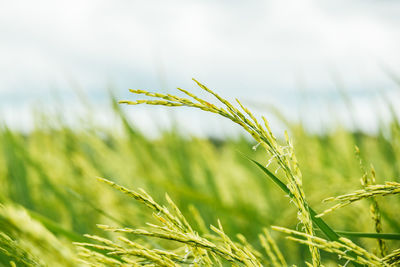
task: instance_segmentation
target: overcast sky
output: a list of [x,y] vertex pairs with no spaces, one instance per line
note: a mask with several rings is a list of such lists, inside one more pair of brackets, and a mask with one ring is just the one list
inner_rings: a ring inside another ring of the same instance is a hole
[[299,88],[313,97],[332,98],[335,93],[335,81],[339,81],[361,105],[368,106],[368,99],[374,98],[377,90],[396,90],[396,85],[383,70],[383,66],[392,71],[400,73],[400,1],[314,1],[308,0],[298,1],[275,0],[271,1],[212,1],[208,0],[162,1],[151,0],[141,1],[104,0],[68,1],[14,1],[0,1],[0,111],[15,119],[29,108],[17,108],[16,103],[25,105],[34,101],[49,101],[48,97],[55,90],[65,97],[79,87],[95,101],[106,102],[105,89],[111,86],[118,97],[128,98],[127,88],[137,88],[171,92],[175,87],[194,88],[190,78],[195,77],[228,97],[238,97],[252,102],[273,103],[285,109],[285,104],[290,106],[299,101]]

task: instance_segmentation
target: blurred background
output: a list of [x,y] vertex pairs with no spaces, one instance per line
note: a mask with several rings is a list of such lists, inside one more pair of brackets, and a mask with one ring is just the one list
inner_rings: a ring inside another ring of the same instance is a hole
[[[241,232],[256,249],[263,251],[257,235],[273,224],[299,230],[296,208],[243,154],[266,165],[270,157],[262,148],[252,149],[255,143],[242,129],[224,118],[193,109],[116,105],[117,100],[138,98],[128,92],[129,88],[174,94],[178,86],[201,96],[206,96],[190,78],[195,78],[228,99],[238,98],[257,115],[263,114],[269,119],[273,132],[280,136],[285,128],[290,132],[303,176],[303,184],[308,203],[319,213],[331,206],[321,201],[325,198],[352,192],[361,188],[360,177],[367,177],[379,184],[389,181],[399,181],[400,173],[400,52],[400,1],[335,1],[239,1],[179,0],[163,1],[101,1],[22,1],[0,1],[0,248],[10,248],[3,245],[5,235],[16,241],[9,251],[0,250],[0,266],[9,266],[11,261],[24,265],[16,255],[22,250],[47,266],[76,266],[74,241],[90,242],[81,235],[88,233],[116,239],[96,227],[97,223],[143,229],[146,222],[154,222],[151,212],[139,203],[96,181],[95,176],[105,177],[132,189],[143,188],[163,205],[167,191],[199,234],[209,233],[201,226],[215,224],[220,219],[227,234],[233,237]],[[336,211],[324,218],[333,229],[357,232],[376,232],[367,200]],[[379,199],[384,233],[400,233],[399,197]],[[274,231],[273,236],[288,262],[302,266],[309,259],[308,248],[287,240]],[[357,243],[380,257],[399,247],[399,241],[387,241],[388,251],[379,250],[375,239],[351,238]],[[132,238],[142,244],[173,251],[179,247],[174,243]],[[338,257],[323,253],[323,262],[328,266],[337,266]],[[273,162],[267,167],[285,182],[284,175]],[[204,225],[198,224],[197,213],[204,219]],[[267,255],[263,252],[265,264],[269,262]],[[355,156],[355,146],[360,148]]]
[[[382,98],[386,97],[399,106],[394,76],[400,69],[399,3],[395,1],[249,1],[98,1],[16,1],[1,2],[0,17],[0,117],[13,127],[32,129],[32,108],[50,109],[63,106],[71,119],[85,111],[80,100],[85,95],[96,107],[95,119],[106,125],[112,122],[109,115],[109,89],[119,99],[129,99],[129,88],[173,93],[176,87],[193,89],[192,76],[228,98],[236,97],[263,114],[269,114],[271,106],[277,107],[290,119],[296,121],[303,120],[310,130],[324,130],[338,120],[349,127],[359,127],[368,131],[376,130],[378,117],[388,117],[382,107]],[[186,132],[202,135],[231,133],[234,129],[218,120],[204,119],[204,115],[190,111],[174,115]],[[149,132],[155,132],[154,123],[166,126],[170,124],[172,112],[137,107],[128,111],[139,126]],[[357,126],[349,118],[343,93],[352,101]]]

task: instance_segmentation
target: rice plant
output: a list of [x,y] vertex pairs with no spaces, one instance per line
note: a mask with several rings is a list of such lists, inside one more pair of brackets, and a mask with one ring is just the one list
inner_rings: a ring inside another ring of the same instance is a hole
[[[260,124],[256,117],[252,114],[250,110],[243,106],[239,100],[235,99],[242,111],[241,111],[232,104],[204,85],[193,79],[199,87],[215,97],[225,107],[219,107],[204,100],[194,94],[183,89],[177,88],[192,99],[184,98],[168,94],[153,93],[141,90],[129,90],[135,94],[143,94],[147,96],[155,98],[155,100],[120,101],[120,103],[132,105],[144,104],[151,105],[160,105],[170,107],[186,106],[217,114],[229,119],[234,123],[238,124],[254,138],[258,145],[261,144],[269,155],[269,160],[266,168],[255,162],[268,176],[288,194],[298,210],[298,218],[305,232],[304,236],[308,241],[302,243],[308,245],[311,254],[312,262],[312,266],[320,266],[321,264],[319,249],[327,247],[325,246],[319,246],[314,242],[315,238],[314,224],[333,242],[339,243],[343,244],[342,250],[343,256],[354,263],[367,264],[375,265],[380,264],[385,265],[384,261],[379,259],[372,254],[364,253],[364,250],[346,239],[340,238],[338,234],[334,231],[323,221],[319,219],[322,214],[317,217],[315,213],[309,206],[306,200],[302,185],[302,175],[294,151],[294,146],[285,132],[286,141],[285,145],[280,145],[270,129],[269,124],[265,117],[261,117],[264,125]],[[266,169],[274,160],[284,173],[287,181],[286,186],[279,179]],[[359,191],[353,195],[352,202],[367,197],[367,194],[363,194]],[[367,176],[364,174],[362,184],[369,190]],[[343,201],[330,210],[341,207],[352,201]],[[395,189],[389,189],[391,193],[385,193],[381,191],[383,195],[394,194],[398,191]],[[363,261],[360,261],[357,255],[361,253],[367,258]],[[372,189],[373,193],[370,192],[369,197],[373,197],[377,190]],[[378,205],[374,199],[375,209]],[[346,196],[339,198],[346,200]],[[381,253],[383,257],[382,246],[381,248]]]
[[[285,138],[276,138],[266,118],[256,116],[238,100],[235,105],[195,80],[202,91],[215,100],[206,100],[184,89],[178,89],[186,97],[136,90],[130,92],[148,99],[119,101],[120,103],[134,105],[142,104],[194,108],[224,117],[241,127],[254,141],[244,138],[220,140],[182,136],[178,130],[163,131],[156,139],[147,137],[113,100],[112,108],[116,118],[120,123],[119,131],[94,125],[89,121],[82,123],[88,127],[74,128],[54,116],[45,114],[32,132],[24,134],[4,126],[0,128],[0,266],[250,266],[350,266],[396,266],[400,264],[400,225],[397,211],[400,167],[397,163],[400,153],[399,138],[400,128],[395,116],[391,125],[382,125],[378,134],[371,135],[339,129],[327,134],[311,134],[301,125],[289,124],[290,134],[285,132]],[[144,188],[136,191],[127,188]],[[374,164],[368,168],[366,162]]]

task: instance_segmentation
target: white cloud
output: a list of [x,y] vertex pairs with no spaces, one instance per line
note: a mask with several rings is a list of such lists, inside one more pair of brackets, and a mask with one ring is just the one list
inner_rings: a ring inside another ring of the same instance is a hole
[[161,1],[157,0],[133,1],[88,0],[84,1],[16,1],[4,1],[0,10],[0,72],[0,96],[8,96],[7,101],[23,97],[35,98],[36,92],[48,92],[53,86],[63,90],[71,90],[71,79],[90,92],[102,90],[111,82],[120,90],[131,87],[157,90],[166,84],[170,87],[192,87],[190,78],[194,76],[214,87],[224,94],[255,99],[261,101],[282,98],[281,93],[292,94],[296,91],[296,80],[300,75],[313,94],[334,88],[330,72],[332,68],[338,71],[347,87],[355,90],[374,87],[394,87],[393,83],[382,72],[378,63],[382,62],[400,71],[400,37],[398,33],[400,4],[394,1],[293,1],[289,0],[259,1]]

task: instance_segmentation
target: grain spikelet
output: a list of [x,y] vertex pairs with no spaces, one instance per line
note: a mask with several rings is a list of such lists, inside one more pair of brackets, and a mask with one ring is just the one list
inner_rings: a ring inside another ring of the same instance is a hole
[[316,216],[320,217],[339,208],[344,207],[354,202],[365,199],[373,197],[393,195],[400,193],[400,183],[394,182],[387,182],[382,185],[370,185],[365,187],[364,189],[358,190],[352,193],[335,197],[331,197],[324,200],[324,202],[331,202],[335,201],[339,202],[339,203],[328,209]]
[[[229,102],[207,87],[194,79],[193,80],[198,86],[213,96],[225,106],[223,107],[218,107],[183,89],[178,89],[195,100],[196,103],[190,100],[176,96],[153,93],[141,90],[130,90],[135,94],[143,94],[147,96],[156,98],[158,100],[119,101],[121,103],[135,105],[140,104],[174,106],[179,106],[179,105],[191,107],[218,114],[225,117],[238,124],[254,138],[256,142],[261,144],[271,156],[270,161],[274,160],[283,171],[287,179],[287,186],[292,194],[293,198],[293,203],[298,207],[298,218],[303,225],[306,233],[310,236],[314,236],[314,231],[310,213],[303,190],[302,183],[302,175],[295,155],[293,146],[286,132],[286,146],[279,145],[269,127],[267,120],[263,117],[264,126],[258,122],[257,118],[237,99],[237,102],[244,113]],[[310,251],[314,266],[320,266],[320,257],[318,249],[310,243]]]

